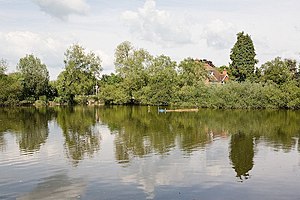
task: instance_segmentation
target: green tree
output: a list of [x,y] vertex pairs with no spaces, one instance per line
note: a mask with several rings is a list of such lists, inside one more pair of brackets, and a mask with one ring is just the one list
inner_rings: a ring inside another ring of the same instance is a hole
[[294,59],[284,59],[284,61],[286,64],[291,73],[294,75],[297,73],[297,61]]
[[58,93],[56,85],[56,81],[49,81],[49,83],[47,91],[47,97],[51,100],[52,100],[59,95],[58,94]]
[[197,102],[199,97],[200,97],[200,93],[199,93],[202,88],[204,81],[207,77],[207,73],[204,67],[204,63],[198,60],[195,60],[191,58],[187,58],[185,59],[179,63],[178,68],[178,88],[175,92],[175,94],[172,102],[176,105],[189,106],[194,106],[199,105],[195,102]]
[[147,83],[147,79],[145,71],[151,63],[152,57],[146,50],[142,49],[134,49],[132,45],[128,42],[124,42],[117,46],[115,53],[115,66],[117,74],[123,78],[123,83],[122,85],[126,93],[129,98],[126,103],[131,102],[131,103],[140,101],[139,93],[142,87],[144,87]]
[[112,73],[109,75],[106,74],[102,75],[102,76],[100,80],[100,87],[103,86],[108,85],[106,84],[110,85],[114,85],[119,83],[123,81],[123,78],[120,76],[116,74]]
[[0,61],[0,75],[3,75],[7,69],[8,68],[8,64],[6,60],[2,59]]
[[81,46],[77,44],[74,44],[66,50],[65,55],[64,64],[65,62],[65,70],[60,73],[58,77],[57,83],[57,87],[59,95],[65,98],[68,102],[72,103],[75,95],[90,95],[94,93],[97,80],[102,70],[100,57],[95,55],[96,54],[92,52],[86,53],[85,49]]
[[23,58],[20,59],[18,64],[17,67],[21,74],[23,81],[22,80],[23,88],[23,94],[25,98],[28,97],[32,97],[37,100],[39,96],[45,95],[48,87],[49,77],[49,73],[46,65],[42,63],[40,59],[31,54],[32,55],[27,55]]
[[278,57],[273,60],[267,62],[261,66],[263,73],[262,79],[265,83],[266,82],[269,80],[273,81],[275,83],[280,85],[286,82],[291,80],[293,76],[293,74],[292,70],[294,70],[292,64],[291,65],[290,60],[283,60],[279,57]]
[[171,58],[167,56],[162,55],[157,57],[151,62],[150,66],[146,69],[147,79],[147,85],[142,88],[141,93],[141,102],[144,104],[150,104],[154,105],[165,104],[169,104],[172,99],[173,98],[177,83],[177,74],[175,69],[176,67],[176,62],[171,60]]
[[12,73],[14,74],[4,75],[0,75],[0,105],[15,105],[19,103],[19,101],[22,97],[23,88],[22,86],[21,77],[20,73]]
[[123,78],[119,75],[112,73],[109,75],[104,75],[101,77],[100,84],[100,88],[99,97],[107,104],[122,104],[127,102],[129,98],[129,96],[127,96],[125,90],[123,86]]
[[253,42],[251,38],[247,33],[245,36],[244,32],[241,32],[237,34],[237,40],[232,49],[231,48],[230,58],[232,62],[230,64],[230,68],[233,76],[239,81],[244,81],[247,79],[252,79],[254,75],[255,68],[255,64],[259,63],[258,62],[258,60],[254,58],[256,55],[254,46]]
[[192,86],[196,86],[202,83],[207,76],[207,73],[204,68],[204,63],[201,62],[197,60],[195,60],[191,58],[187,58],[180,62],[179,66],[178,64],[178,69],[180,84],[181,86],[185,85]]
[[129,41],[125,41],[118,45],[115,51],[115,60],[114,65],[115,63],[116,72],[123,77],[126,75],[126,71],[130,69],[128,69],[128,63],[131,56],[132,58],[133,51],[134,53],[134,48],[130,42]]

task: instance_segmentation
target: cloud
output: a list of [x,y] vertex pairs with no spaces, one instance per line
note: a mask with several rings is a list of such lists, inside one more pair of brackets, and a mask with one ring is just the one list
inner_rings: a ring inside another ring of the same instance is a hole
[[41,10],[53,17],[65,20],[67,19],[69,15],[75,14],[78,15],[82,15],[86,14],[89,9],[89,5],[86,2],[86,0],[71,0],[73,1],[65,0],[33,0],[33,2],[39,6]]
[[58,37],[44,34],[40,34],[28,31],[13,31],[11,32],[0,32],[0,41],[1,45],[0,48],[1,56],[9,61],[10,67],[8,70],[10,72],[15,71],[15,67],[19,60],[27,54],[33,54],[39,58],[47,65],[50,72],[50,76],[54,78],[58,75],[58,69],[63,66],[63,53],[67,47],[64,45],[72,43],[67,39]]
[[237,29],[233,24],[224,22],[220,19],[216,19],[211,22],[207,25],[206,25],[204,29],[203,36],[207,43],[208,47],[210,47],[221,50],[226,49],[227,49],[233,46],[235,39],[237,31]]
[[103,51],[101,50],[98,50],[94,51],[96,55],[98,55],[102,61],[102,64],[101,62],[103,69],[102,74],[109,74],[114,72],[114,57],[110,55],[109,55]]
[[140,8],[136,11],[126,11],[122,13],[121,18],[129,29],[131,33],[143,40],[154,42],[160,44],[164,46],[170,46],[186,44],[192,43],[192,38],[189,27],[188,22],[184,17],[180,17],[173,15],[169,12],[164,10],[160,10],[156,8],[156,2],[153,0],[147,0],[142,8]]
[[[16,66],[20,59],[28,54],[33,54],[37,57],[41,59],[42,62],[46,64],[50,74],[50,79],[56,79],[59,73],[63,70],[64,66],[63,60],[64,58],[64,53],[71,44],[76,43],[76,37],[70,34],[62,36],[58,36],[53,34],[38,33],[29,31],[12,31],[10,32],[0,32],[0,49],[1,55],[0,59],[6,59],[9,63],[9,67],[8,72],[16,71]],[[93,49],[87,48],[88,51],[91,50],[97,55],[99,56],[102,61],[103,73],[110,73],[114,71],[114,67],[113,63],[114,57],[102,50],[98,49],[94,51]]]

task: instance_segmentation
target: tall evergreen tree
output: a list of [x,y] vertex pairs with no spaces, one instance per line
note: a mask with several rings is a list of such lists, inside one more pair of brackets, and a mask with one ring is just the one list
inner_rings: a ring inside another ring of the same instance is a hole
[[230,64],[230,68],[232,72],[232,75],[235,77],[237,81],[245,81],[245,80],[250,78],[251,79],[254,75],[255,70],[255,66],[258,62],[258,60],[254,58],[256,55],[255,50],[252,39],[251,38],[248,34],[244,34],[244,32],[241,32],[237,34],[237,42],[236,42],[231,50],[230,58],[232,62]]

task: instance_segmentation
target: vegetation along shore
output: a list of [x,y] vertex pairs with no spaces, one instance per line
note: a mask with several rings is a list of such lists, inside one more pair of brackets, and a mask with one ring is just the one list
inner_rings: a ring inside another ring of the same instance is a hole
[[230,52],[230,62],[228,66],[214,66],[213,62],[205,59],[197,58],[186,58],[177,63],[165,55],[153,56],[147,50],[134,47],[130,42],[126,41],[117,46],[115,52],[115,73],[101,75],[101,59],[92,52],[87,52],[84,47],[77,44],[72,45],[66,50],[64,60],[64,69],[55,81],[50,81],[47,66],[38,58],[31,54],[19,59],[17,66],[17,72],[6,74],[7,62],[4,57],[0,63],[0,106],[31,105],[83,104],[154,105],[165,105],[179,107],[215,108],[236,109],[300,109],[300,80],[299,65],[295,60],[277,57],[259,66],[251,36],[240,31],[237,35],[237,40]]

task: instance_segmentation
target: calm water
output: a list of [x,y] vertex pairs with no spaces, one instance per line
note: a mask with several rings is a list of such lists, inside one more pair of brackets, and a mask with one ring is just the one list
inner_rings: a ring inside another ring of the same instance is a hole
[[300,199],[300,111],[245,111],[201,110],[197,113],[158,113],[156,106],[149,109],[145,107],[85,107],[63,108],[59,107],[46,109],[26,108],[0,108],[0,199],[200,199],[256,199]]

